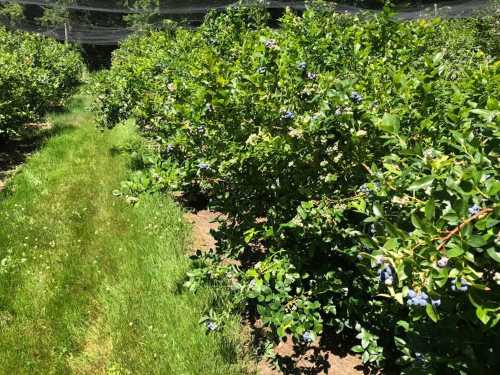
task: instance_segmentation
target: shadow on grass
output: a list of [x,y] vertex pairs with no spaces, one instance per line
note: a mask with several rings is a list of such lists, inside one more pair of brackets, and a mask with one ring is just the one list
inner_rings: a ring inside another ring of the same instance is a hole
[[55,126],[46,122],[45,123],[27,124],[23,128],[20,135],[6,139],[0,138],[0,192],[2,189],[5,181],[19,165],[23,164],[29,156],[41,148],[48,139],[66,132],[73,130],[74,126],[58,122]]

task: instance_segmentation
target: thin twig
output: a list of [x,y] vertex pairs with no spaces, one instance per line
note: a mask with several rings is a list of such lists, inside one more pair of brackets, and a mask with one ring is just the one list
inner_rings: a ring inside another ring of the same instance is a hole
[[373,175],[373,173],[369,167],[364,163],[361,163],[361,164],[367,171],[370,175]]
[[438,246],[438,250],[441,252],[452,237],[460,232],[463,227],[464,227],[476,219],[484,217],[487,214],[493,211],[493,209],[491,208],[484,208],[476,214],[470,217],[466,220],[460,224],[448,233],[446,236],[439,238],[441,240],[441,244]]

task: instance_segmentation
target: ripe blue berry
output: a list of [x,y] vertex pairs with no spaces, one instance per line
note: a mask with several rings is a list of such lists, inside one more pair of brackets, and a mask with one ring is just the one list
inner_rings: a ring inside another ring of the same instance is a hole
[[441,299],[433,300],[431,298],[431,302],[432,306],[437,307],[439,307],[441,304]]
[[311,343],[313,340],[314,335],[309,331],[307,331],[303,334],[302,339],[305,343]]
[[207,329],[212,332],[216,330],[217,330],[218,326],[215,322],[209,321],[207,321],[206,324]]
[[306,76],[308,80],[316,80],[317,76],[317,74],[312,72],[308,72]]
[[355,104],[360,104],[363,100],[362,96],[358,93],[356,92],[352,92],[350,96],[351,101]]
[[447,266],[448,262],[449,259],[447,257],[443,257],[441,258],[437,261],[437,265],[442,268],[443,268]]
[[421,292],[417,293],[413,290],[409,289],[408,296],[407,305],[412,306],[417,306],[424,307],[428,305],[428,296],[425,292]]
[[277,46],[277,42],[275,41],[276,40],[270,39],[265,42],[265,47],[270,49],[278,47]]
[[477,214],[481,211],[481,207],[476,204],[472,205],[474,206],[469,207],[468,212],[470,216],[473,216]]

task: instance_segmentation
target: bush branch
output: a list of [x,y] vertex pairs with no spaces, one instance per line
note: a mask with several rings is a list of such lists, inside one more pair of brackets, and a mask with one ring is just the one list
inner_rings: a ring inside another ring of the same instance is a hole
[[476,219],[484,217],[487,214],[493,211],[493,209],[491,208],[484,208],[476,214],[471,216],[452,230],[445,236],[440,238],[441,242],[441,243],[438,247],[438,251],[442,251],[451,238],[460,232],[463,227],[464,227]]

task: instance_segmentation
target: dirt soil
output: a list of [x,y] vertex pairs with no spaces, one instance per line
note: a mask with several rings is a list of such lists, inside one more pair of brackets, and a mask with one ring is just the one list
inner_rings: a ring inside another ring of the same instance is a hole
[[[350,354],[343,349],[336,343],[334,338],[325,338],[319,339],[314,343],[305,351],[295,346],[289,337],[285,342],[281,342],[274,350],[279,364],[276,368],[266,360],[262,360],[257,363],[257,373],[261,375],[281,375],[285,374],[310,375],[317,374],[340,375],[357,375],[364,374],[362,363],[360,357]],[[207,210],[201,210],[196,212],[190,212],[185,214],[185,218],[193,227],[193,250],[207,251],[211,249],[215,248],[216,243],[209,231],[217,229],[216,220],[221,214]],[[246,327],[254,331],[252,335],[257,336],[260,329],[258,324],[251,327]]]
[[220,214],[207,210],[202,210],[195,212],[189,212],[185,214],[185,220],[193,226],[193,242],[192,247],[194,251],[200,250],[203,251],[207,251],[215,248],[216,243],[214,238],[210,233],[211,230],[217,229],[218,223],[214,222],[220,215]]

